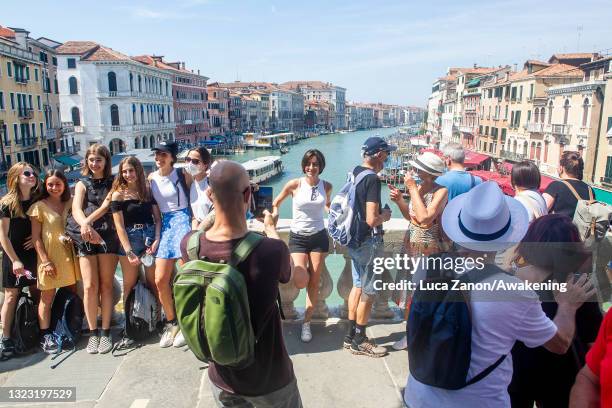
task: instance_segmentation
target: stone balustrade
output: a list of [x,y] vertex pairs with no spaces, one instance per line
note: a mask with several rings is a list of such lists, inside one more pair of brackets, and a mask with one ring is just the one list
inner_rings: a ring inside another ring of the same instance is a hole
[[[323,265],[320,282],[319,298],[312,316],[316,319],[326,319],[331,317],[330,308],[326,301],[332,294],[335,289],[343,302],[338,309],[339,318],[347,318],[348,297],[352,287],[352,261],[348,254],[347,247],[334,246],[330,239],[330,255],[341,255],[344,261],[338,281],[334,282],[327,266]],[[394,218],[384,224],[385,233],[384,238],[386,255],[390,256],[401,253],[404,235],[408,225],[408,220]],[[300,292],[291,281],[286,284],[280,284],[280,290],[283,310],[287,319],[296,319],[299,315],[297,307],[301,308],[305,305],[296,305],[295,302]],[[372,319],[390,319],[396,316],[395,312],[388,306],[391,295],[390,291],[377,291],[371,315]],[[279,219],[277,229],[282,240],[288,243],[290,219]],[[263,230],[263,225],[256,221],[249,221],[249,228],[258,231]],[[120,300],[120,284],[115,280],[115,304]],[[392,278],[387,270],[382,275],[382,281],[391,281]],[[4,299],[3,289],[0,289],[0,306]]]
[[[338,309],[339,318],[347,318],[348,299],[352,286],[352,262],[346,247],[334,246],[330,239],[330,255],[340,255],[345,259],[338,281],[334,283],[326,265],[324,263],[321,274],[319,298],[312,316],[316,319],[327,319],[330,315],[330,310],[326,301],[335,289],[343,302]],[[408,221],[401,219],[392,219],[384,224],[385,253],[389,256],[400,253],[402,249],[404,235],[408,227]],[[295,302],[300,292],[291,281],[289,283],[280,285],[280,290],[283,310],[287,319],[296,319],[298,315]],[[388,291],[377,291],[376,297],[373,307],[371,317],[375,319],[389,319],[394,318],[396,314],[389,306],[389,301],[392,294]],[[277,229],[282,240],[288,242],[291,219],[279,219]],[[262,230],[263,226],[256,221],[250,221],[249,228],[253,230]],[[393,280],[387,270],[382,276],[382,280],[386,282]]]

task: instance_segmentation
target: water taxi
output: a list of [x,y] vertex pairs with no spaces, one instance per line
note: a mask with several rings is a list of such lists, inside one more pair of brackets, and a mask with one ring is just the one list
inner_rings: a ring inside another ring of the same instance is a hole
[[247,172],[252,183],[262,183],[275,176],[282,173],[284,169],[282,161],[280,156],[265,156],[250,160],[242,164],[247,171]]

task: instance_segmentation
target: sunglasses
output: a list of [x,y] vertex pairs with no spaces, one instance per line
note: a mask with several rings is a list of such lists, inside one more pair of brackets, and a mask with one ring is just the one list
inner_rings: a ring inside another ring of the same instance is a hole
[[201,162],[201,160],[197,159],[189,158],[191,157],[186,157],[185,160],[186,163],[193,163],[195,165],[199,165]]
[[312,201],[316,200],[319,194],[318,191],[317,186],[313,186],[312,189],[311,197],[311,201]]
[[23,171],[22,175],[29,178],[30,177],[36,176],[35,175],[35,173],[31,171],[27,170],[25,171]]

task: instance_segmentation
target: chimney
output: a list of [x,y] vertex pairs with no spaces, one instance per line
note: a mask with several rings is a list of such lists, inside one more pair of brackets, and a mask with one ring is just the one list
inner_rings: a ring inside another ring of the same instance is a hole
[[184,71],[185,67],[185,62],[181,62],[182,68]]
[[477,68],[478,67],[477,63],[474,63],[473,66],[473,68]]
[[517,72],[517,65],[518,67],[517,63],[514,63],[513,66],[513,71],[516,72]]
[[163,56],[159,56],[153,55],[151,57],[154,61],[159,62],[163,62]]
[[15,35],[15,40],[19,45],[22,48],[27,50],[27,40],[29,33],[30,32],[24,29],[9,27],[10,29],[14,31]]
[[198,69],[197,72],[198,75],[200,75],[200,69]]

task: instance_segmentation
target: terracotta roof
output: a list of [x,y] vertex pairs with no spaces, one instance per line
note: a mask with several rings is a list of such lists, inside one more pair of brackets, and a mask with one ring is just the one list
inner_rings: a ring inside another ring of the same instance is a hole
[[168,64],[169,63],[164,62],[162,57],[155,57],[148,55],[143,55],[139,56],[130,57],[134,60],[143,64],[153,66],[162,69],[168,70],[190,74],[194,73],[186,69],[181,68],[177,68],[176,66]]
[[1,26],[0,27],[0,37],[2,37],[10,39],[14,39],[15,37],[15,32],[9,28]]
[[248,82],[234,81],[236,82],[224,83],[217,83],[219,86],[230,89],[256,89],[275,90],[279,88],[271,83],[265,82]]
[[293,90],[300,88],[321,89],[331,89],[334,85],[330,83],[326,83],[321,81],[290,81],[280,84],[280,88],[285,88]]
[[457,76],[455,75],[457,74],[450,74],[452,75],[443,76],[445,77],[440,77],[439,80],[446,81],[455,81]]
[[95,42],[89,41],[68,41],[60,46],[56,50],[58,54],[72,54],[81,55],[88,52],[95,47],[100,45]]
[[592,58],[598,55],[597,53],[563,53],[559,54],[553,54],[549,61],[553,59],[553,58],[560,59],[577,59]]
[[107,47],[101,46],[100,47],[91,51],[90,53],[86,54],[82,60],[91,61],[129,61],[132,59],[126,55]]
[[548,66],[550,65],[549,63],[537,60],[527,60],[525,63],[525,65],[528,64],[544,66]]
[[477,68],[462,68],[457,71],[461,73],[462,74],[484,74],[496,71],[500,68],[475,67]]
[[532,74],[537,77],[552,76],[566,76],[571,77],[573,76],[582,77],[583,73],[580,69],[574,66],[566,64],[555,64],[536,72]]

